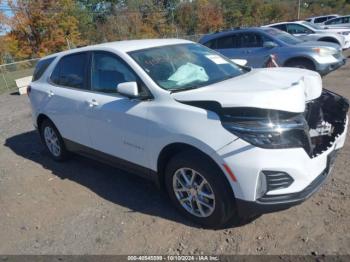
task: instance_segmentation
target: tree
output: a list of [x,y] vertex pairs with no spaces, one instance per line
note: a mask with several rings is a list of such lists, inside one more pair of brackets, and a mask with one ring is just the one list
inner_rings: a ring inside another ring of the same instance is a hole
[[206,33],[216,31],[222,29],[224,25],[223,15],[221,10],[220,3],[217,1],[199,0],[196,1],[197,17],[197,29],[198,33]]
[[19,0],[15,1],[9,1],[9,5],[12,9],[14,14],[10,21],[11,30],[8,34],[9,42],[9,51],[15,58],[20,59],[39,57],[55,52],[61,51],[75,45],[79,45],[83,43],[78,28],[78,21],[76,17],[71,14],[75,7],[75,2],[72,0],[39,0],[35,1]]

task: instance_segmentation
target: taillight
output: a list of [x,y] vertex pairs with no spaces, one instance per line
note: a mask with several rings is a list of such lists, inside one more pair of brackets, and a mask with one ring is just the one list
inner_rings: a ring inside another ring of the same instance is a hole
[[29,95],[31,91],[31,86],[29,84],[27,87],[27,95]]

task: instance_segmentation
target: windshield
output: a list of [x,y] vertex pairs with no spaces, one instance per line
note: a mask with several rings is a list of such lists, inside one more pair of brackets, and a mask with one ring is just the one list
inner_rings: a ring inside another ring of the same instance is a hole
[[268,34],[278,39],[279,40],[288,44],[294,45],[302,42],[301,40],[297,38],[290,34],[278,29],[274,28],[264,28],[264,31]]
[[201,45],[192,43],[194,44],[182,44],[165,46],[135,51],[128,53],[162,89],[177,91],[188,89],[192,89],[222,81],[245,73],[248,70],[233,63],[233,62],[217,53]]
[[319,30],[323,30],[323,28],[317,24],[312,23],[305,21],[303,21],[302,24],[303,24],[312,28],[312,29]]

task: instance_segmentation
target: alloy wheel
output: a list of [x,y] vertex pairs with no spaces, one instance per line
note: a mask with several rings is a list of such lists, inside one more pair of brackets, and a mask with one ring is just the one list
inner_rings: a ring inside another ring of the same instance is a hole
[[173,178],[173,189],[177,199],[182,207],[191,214],[201,218],[210,216],[214,212],[215,208],[215,196],[211,186],[207,180],[198,172],[190,168],[180,168],[174,173]]

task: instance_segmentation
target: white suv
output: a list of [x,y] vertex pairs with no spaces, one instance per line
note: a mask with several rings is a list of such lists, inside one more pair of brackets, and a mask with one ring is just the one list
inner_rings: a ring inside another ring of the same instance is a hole
[[197,223],[210,227],[221,227],[235,217],[244,217],[284,209],[302,202],[318,189],[329,174],[336,151],[344,145],[346,133],[348,104],[347,100],[327,90],[323,90],[319,74],[309,70],[290,68],[255,69],[239,66],[212,50],[190,41],[173,39],[140,40],[109,43],[70,50],[41,59],[36,68],[33,81],[28,89],[33,115],[33,122],[52,157],[57,160],[64,160],[71,151],[112,164],[154,180],[167,191],[173,204],[185,215]]

